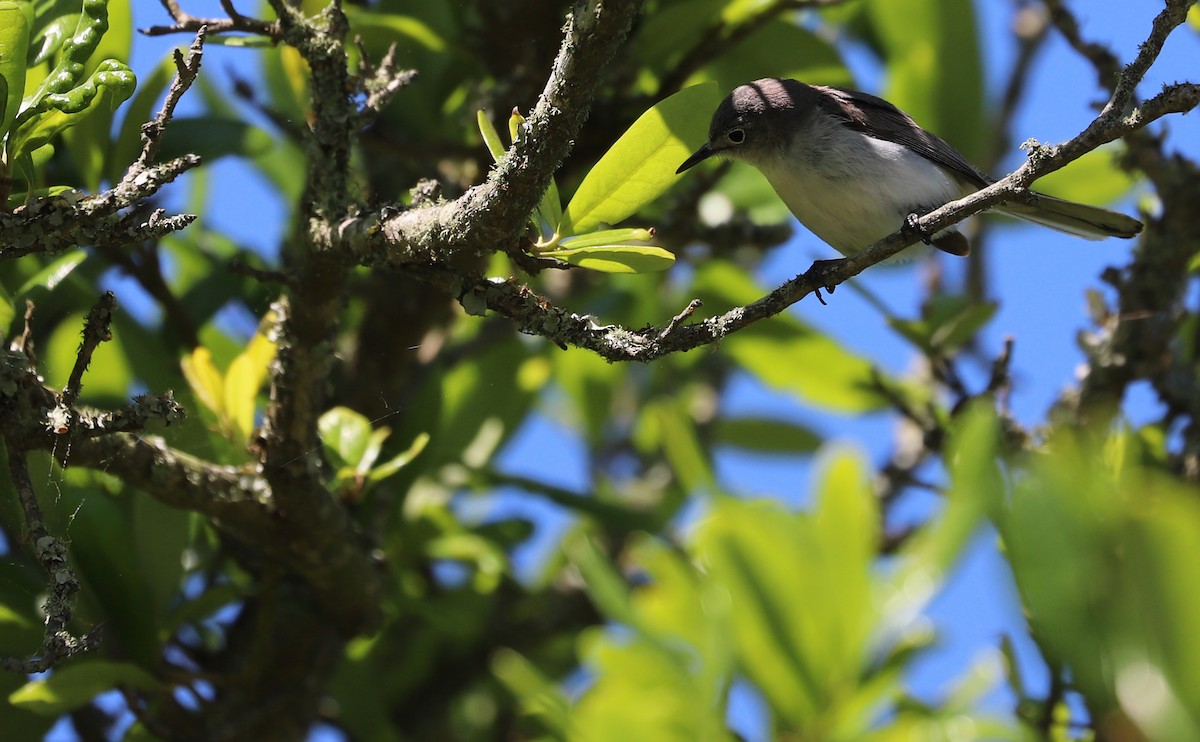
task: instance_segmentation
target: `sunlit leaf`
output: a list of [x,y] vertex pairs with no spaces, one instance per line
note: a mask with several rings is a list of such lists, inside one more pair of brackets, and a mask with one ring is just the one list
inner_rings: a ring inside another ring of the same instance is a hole
[[11,694],[8,699],[13,705],[46,715],[57,715],[83,706],[101,693],[119,687],[150,692],[161,690],[161,683],[146,671],[133,664],[92,659],[82,659],[55,669],[54,673],[45,679],[31,681]]
[[1067,166],[1037,180],[1035,186],[1037,190],[1056,197],[1098,206],[1114,203],[1126,196],[1137,182],[1136,178],[1117,164],[1118,151],[1112,146],[1090,151]]
[[657,198],[680,178],[675,172],[681,162],[706,140],[709,117],[721,99],[715,84],[704,84],[685,89],[658,103],[643,114],[600,159],[584,179],[565,209],[556,233],[565,236],[588,232],[603,224],[617,224]]
[[211,353],[205,346],[199,346],[181,360],[183,374],[193,392],[203,404],[220,418],[225,417],[224,397],[224,378],[213,362]]
[[732,446],[751,452],[760,453],[793,455],[812,452],[820,445],[822,438],[816,433],[791,421],[766,417],[722,417],[715,421],[713,428],[714,443]]
[[25,281],[16,293],[17,298],[31,295],[37,289],[42,289],[48,292],[52,291],[80,265],[88,258],[87,252],[83,250],[75,250],[56,259],[36,274]]
[[17,114],[23,97],[26,73],[26,55],[29,44],[33,17],[32,2],[0,1],[0,138],[6,133]]
[[320,417],[318,424],[319,435],[327,453],[336,455],[336,459],[331,459],[337,467],[356,468],[363,457],[369,444],[372,432],[370,421],[359,413],[346,407],[339,406],[329,410]]
[[583,268],[608,273],[646,273],[666,270],[672,266],[675,259],[673,254],[663,248],[651,246],[610,244],[548,251],[539,254],[545,257],[552,257]]

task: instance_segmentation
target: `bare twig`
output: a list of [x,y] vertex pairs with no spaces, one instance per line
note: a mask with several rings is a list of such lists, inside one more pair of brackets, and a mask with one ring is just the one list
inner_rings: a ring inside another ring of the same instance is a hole
[[82,341],[77,353],[76,361],[67,383],[60,396],[60,405],[67,410],[72,409],[81,388],[83,375],[90,363],[94,351],[100,343],[113,339],[110,327],[113,314],[117,307],[115,297],[112,292],[105,292],[89,312],[82,333]]
[[150,36],[156,36],[187,32],[196,32],[206,27],[209,33],[218,34],[237,32],[264,36],[278,42],[282,34],[278,21],[266,21],[242,15],[234,9],[231,0],[221,0],[221,7],[227,14],[228,18],[201,18],[193,16],[183,11],[176,0],[160,0],[163,7],[174,22],[170,25],[157,25],[141,29],[141,33]]
[[143,147],[137,160],[127,171],[124,180],[135,178],[153,162],[162,136],[173,117],[178,102],[196,79],[202,62],[204,41],[208,30],[207,26],[202,25],[196,30],[196,34],[186,56],[178,49],[173,50],[173,58],[176,69],[176,74],[159,111],[152,120],[142,125],[141,132]]
[[43,672],[57,664],[60,660],[90,651],[99,644],[99,627],[79,637],[72,635],[68,629],[73,616],[75,597],[80,588],[79,582],[67,561],[68,550],[66,544],[49,532],[30,477],[25,453],[11,441],[7,441],[9,471],[24,514],[27,539],[33,547],[38,560],[49,575],[48,596],[43,608],[45,612],[45,630],[41,655],[25,659],[6,657],[0,659],[0,666],[9,671],[27,674]]

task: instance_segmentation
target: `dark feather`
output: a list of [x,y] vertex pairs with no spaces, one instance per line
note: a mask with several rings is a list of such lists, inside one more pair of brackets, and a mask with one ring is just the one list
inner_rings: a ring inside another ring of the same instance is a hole
[[884,99],[862,92],[826,86],[810,86],[819,93],[817,103],[826,112],[844,121],[848,127],[879,140],[892,142],[909,148],[934,163],[956,174],[975,187],[983,187],[994,181],[974,167],[956,150],[942,139],[920,127],[911,117]]

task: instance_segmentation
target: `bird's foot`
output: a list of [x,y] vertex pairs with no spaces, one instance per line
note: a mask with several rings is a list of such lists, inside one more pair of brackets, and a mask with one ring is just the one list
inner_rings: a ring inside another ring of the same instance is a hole
[[823,306],[827,303],[820,292],[823,287],[831,296],[834,292],[837,284],[832,279],[831,275],[839,265],[845,262],[844,258],[821,260],[814,261],[811,267],[803,274],[804,278],[816,284],[813,291],[817,299]]
[[920,215],[914,212],[907,215],[902,226],[901,231],[905,237],[918,236],[925,245],[932,245],[932,233],[920,225]]

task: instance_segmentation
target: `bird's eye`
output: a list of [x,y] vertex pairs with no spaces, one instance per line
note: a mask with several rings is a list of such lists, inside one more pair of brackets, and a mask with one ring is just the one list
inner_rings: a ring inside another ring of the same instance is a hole
[[737,145],[743,143],[745,140],[745,131],[739,128],[740,129],[733,129],[726,133],[726,137],[730,143]]

